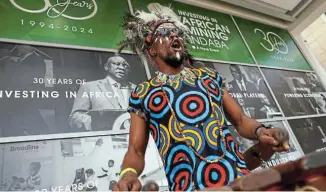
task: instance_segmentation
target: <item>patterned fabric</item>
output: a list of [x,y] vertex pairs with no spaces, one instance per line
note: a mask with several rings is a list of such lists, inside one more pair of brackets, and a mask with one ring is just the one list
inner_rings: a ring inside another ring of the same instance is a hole
[[[178,122],[174,119],[171,113],[170,109],[159,82],[154,78],[137,86],[132,93],[129,102],[129,112],[134,113],[146,119],[149,123],[150,131],[153,136],[165,167],[165,170],[169,185],[171,191],[188,191],[220,186],[226,185],[231,181],[240,177],[248,172],[242,154],[239,152],[237,143],[233,139],[227,126],[223,110],[222,103],[223,88],[225,87],[225,80],[216,72],[209,68],[203,68],[199,69],[190,69],[195,73],[197,77],[201,77],[209,89],[212,96],[214,112],[209,103],[209,98],[205,87],[198,78],[185,78],[181,81],[174,81],[163,85],[163,87],[176,113],[177,117]],[[217,117],[223,126],[223,133],[227,143],[225,156],[220,162],[212,164],[207,163],[196,156],[194,152],[186,145],[177,125],[179,121],[186,137],[191,141],[192,145],[200,155],[212,160],[216,159],[223,154],[222,143],[216,123]]]

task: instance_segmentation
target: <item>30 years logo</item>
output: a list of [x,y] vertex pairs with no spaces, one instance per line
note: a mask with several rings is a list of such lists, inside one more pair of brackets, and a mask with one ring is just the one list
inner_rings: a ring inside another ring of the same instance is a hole
[[274,52],[282,54],[286,54],[289,52],[287,44],[285,42],[280,36],[273,32],[267,32],[267,33],[262,30],[258,28],[255,28],[254,31],[255,33],[260,32],[263,36],[263,40],[260,44],[263,48],[270,52]]
[[[86,20],[91,18],[95,16],[97,12],[98,8],[96,1],[97,0],[51,0],[42,0],[44,1],[40,0],[38,2],[42,3],[42,6],[44,4],[43,8],[39,9],[29,9],[23,6],[22,3],[17,3],[20,1],[14,0],[10,0],[10,1],[14,6],[22,11],[29,13],[34,13],[32,14],[47,12],[47,16],[51,18],[56,18],[60,16],[70,19],[75,20]],[[84,9],[77,13],[84,13],[88,15],[83,16],[72,16],[74,15],[68,13],[70,7],[76,8],[80,8]],[[51,2],[55,2],[52,5]],[[34,4],[36,1],[33,1]]]

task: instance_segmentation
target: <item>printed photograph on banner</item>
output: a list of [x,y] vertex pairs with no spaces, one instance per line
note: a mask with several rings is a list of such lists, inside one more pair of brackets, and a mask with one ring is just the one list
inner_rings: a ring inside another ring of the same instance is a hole
[[199,58],[212,59],[248,63],[254,63],[254,62],[239,33],[233,21],[229,15],[202,8],[171,0],[131,0],[134,11],[141,10],[148,12],[168,13],[168,15],[172,15],[178,17],[180,21],[189,28],[189,42],[188,47],[193,56]]
[[318,77],[316,73],[310,72],[305,72],[289,71],[263,68],[262,70],[270,86],[284,113],[286,117],[293,116],[309,115],[320,114],[326,114],[326,91]]
[[309,118],[301,119],[296,119],[290,120],[288,121],[304,153],[307,154],[314,152],[317,152],[326,151],[326,119],[325,115],[320,117]]
[[242,18],[234,17],[234,18],[252,53],[258,63],[262,65],[293,69],[312,70],[311,66],[308,63],[296,45],[294,41],[287,30],[267,25],[253,21],[247,20]]
[[116,0],[112,1],[94,0],[43,0],[33,1],[11,0],[9,1],[1,1],[0,8],[3,17],[9,18],[2,22],[2,28],[5,29],[0,31],[0,38],[48,43],[52,43],[69,45],[102,48],[108,48],[115,49],[117,45],[123,38],[124,34],[120,26],[123,20],[123,15],[129,12],[128,0]]
[[0,65],[1,69],[0,73],[0,105],[3,106],[0,110],[0,136],[5,137],[84,132],[105,131],[115,131],[128,132],[130,115],[126,111],[128,104],[129,95],[134,87],[141,82],[147,79],[144,67],[136,55],[124,54],[117,55],[114,53],[55,48],[16,44],[0,43]]
[[[118,181],[122,163],[124,156],[127,151],[127,147],[116,147],[119,146],[128,145],[128,135],[114,135],[116,136],[95,137],[72,139],[61,139],[61,150],[66,152],[61,154],[61,165],[63,165],[63,172],[59,176],[61,179],[57,184],[56,188],[70,189],[76,191],[110,191]],[[145,167],[143,172],[139,178],[143,184],[149,180],[153,180],[160,186],[165,187],[166,177],[163,169],[163,165],[158,154],[155,144],[151,137],[149,143],[145,157]]]
[[229,64],[211,63],[210,66],[215,68],[222,76],[224,78],[226,78],[226,86],[228,90],[230,95],[235,99],[242,109],[245,114],[249,117],[257,119],[267,119],[275,117],[281,116],[281,113],[268,89],[264,80],[260,72],[257,67],[245,66],[238,65],[234,64]]
[[[288,152],[284,152],[276,153],[267,161],[263,162],[261,166],[255,169],[256,170],[273,167],[286,162],[295,160],[303,156],[296,147],[294,140],[294,136],[290,134],[290,148]],[[239,143],[239,151],[242,153],[246,152],[246,151],[256,143],[256,141],[249,140],[240,136],[236,129],[232,126],[230,126],[230,131],[232,135],[234,140]],[[277,121],[273,122],[265,122],[264,124],[273,128],[275,127],[278,128],[286,129],[282,121]]]
[[4,148],[3,157],[1,177],[1,191],[39,191],[44,190],[51,191],[51,188],[53,180],[52,176],[53,172],[53,164],[52,141],[32,141],[34,142],[29,142],[13,143],[3,144]]

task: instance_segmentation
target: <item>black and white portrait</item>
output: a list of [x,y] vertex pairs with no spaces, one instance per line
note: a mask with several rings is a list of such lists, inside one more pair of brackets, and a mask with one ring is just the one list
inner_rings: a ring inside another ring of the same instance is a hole
[[[293,139],[293,136],[290,136],[290,148],[288,152],[275,153],[268,161],[262,163],[262,164],[257,170],[264,168],[267,168],[275,166],[279,164],[294,160],[302,156],[300,152],[297,149],[295,143]],[[234,140],[239,143],[239,149],[242,154],[257,142],[255,142],[247,139],[240,136],[236,129],[232,126],[230,126],[230,131],[232,135]],[[282,121],[274,121],[272,122],[264,122],[265,126],[273,128],[274,127],[286,129]]]
[[[128,103],[130,92],[137,86],[130,80],[131,65],[127,61],[127,60],[120,55],[114,55],[109,57],[104,64],[103,69],[107,74],[105,78],[103,79],[87,82],[81,85],[74,102],[71,114],[70,113],[69,122],[70,126],[77,129],[88,130],[88,131],[112,129],[117,128],[128,129],[130,125],[129,120],[129,114],[125,111],[128,107]],[[114,126],[112,116],[119,120],[118,118],[125,118],[119,122],[119,126]],[[112,121],[108,121],[108,119],[112,119]]]
[[325,114],[325,90],[324,88],[318,79],[315,73],[309,72],[302,72],[288,71],[272,69],[262,69],[264,74],[266,77],[286,117],[287,116],[298,116],[302,115]]
[[323,115],[323,117],[307,118],[303,119],[299,119],[289,120],[289,123],[302,149],[305,154],[306,154],[314,152],[326,151],[326,119]]
[[128,132],[130,116],[127,112],[129,94],[136,85],[147,79],[144,67],[137,56],[130,54],[117,54],[109,52],[103,52],[68,49],[6,43],[0,43],[0,106],[0,137],[24,136],[82,132],[107,131]]
[[276,116],[280,116],[281,114],[268,89],[264,81],[262,76],[257,67],[235,65],[227,64],[222,64],[214,63],[209,65],[215,68],[226,80],[226,86],[228,90],[230,95],[236,100],[244,113],[249,117],[257,119],[267,119],[272,118]]

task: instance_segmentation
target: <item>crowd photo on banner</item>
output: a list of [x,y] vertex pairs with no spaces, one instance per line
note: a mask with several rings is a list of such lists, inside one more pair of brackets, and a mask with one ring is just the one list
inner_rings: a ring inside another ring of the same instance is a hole
[[[124,135],[119,135],[99,137],[92,137],[42,141],[36,141],[16,143],[10,143],[1,145],[1,157],[2,169],[0,175],[0,190],[3,191],[103,191],[110,191],[119,179],[120,170],[123,157],[126,152],[128,145],[128,138],[126,134]],[[154,181],[163,189],[167,187],[167,180],[163,169],[163,165],[155,145],[154,141],[151,137],[146,152],[145,162],[148,162],[139,180],[144,184],[148,181]]]

